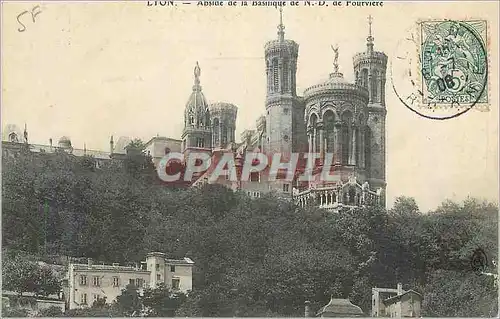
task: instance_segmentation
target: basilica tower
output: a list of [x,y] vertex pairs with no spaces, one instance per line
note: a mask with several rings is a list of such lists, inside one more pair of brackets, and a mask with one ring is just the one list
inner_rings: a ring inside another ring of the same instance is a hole
[[299,45],[295,42],[291,40],[285,40],[284,35],[284,27],[282,19],[282,8],[280,8],[280,23],[278,26],[278,39],[267,42],[265,46],[265,56],[267,85],[266,108],[266,123],[267,139],[264,144],[264,150],[267,152],[276,152],[287,153],[307,150],[307,140],[305,136],[304,117],[304,105],[297,96],[296,91],[296,78],[298,51]]
[[[374,38],[372,35],[372,17],[368,17],[369,27],[369,33],[367,39],[367,50],[357,54],[353,57],[354,71],[357,84],[367,88],[369,93],[368,114],[367,124],[365,128],[365,152],[366,156],[365,163],[365,171],[370,183],[373,187],[379,187],[385,190],[386,182],[386,161],[385,156],[386,152],[385,127],[386,117],[385,92],[387,57],[383,52],[374,51]],[[382,203],[385,203],[385,196],[382,196]]]
[[202,91],[200,80],[201,70],[197,61],[194,71],[194,75],[195,79],[191,94],[186,104],[184,118],[184,128],[181,136],[182,142],[182,151],[185,152],[190,150],[205,151],[210,152],[212,147],[212,135],[209,106]]

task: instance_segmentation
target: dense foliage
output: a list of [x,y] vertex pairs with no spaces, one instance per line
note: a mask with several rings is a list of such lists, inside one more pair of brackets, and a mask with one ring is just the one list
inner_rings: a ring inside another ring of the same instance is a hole
[[[423,214],[413,199],[400,197],[390,211],[379,208],[366,208],[333,214],[314,208],[303,209],[270,195],[254,200],[218,185],[209,185],[202,188],[177,191],[155,182],[155,171],[141,153],[129,153],[123,166],[114,163],[96,170],[91,157],[76,158],[63,153],[34,155],[26,152],[16,159],[4,158],[2,173],[3,219],[3,244],[12,250],[21,250],[40,256],[47,254],[90,257],[107,263],[143,260],[148,251],[162,251],[175,258],[187,256],[195,261],[193,290],[188,297],[173,300],[164,292],[151,292],[145,301],[153,312],[187,316],[303,316],[304,301],[309,300],[316,309],[328,302],[330,296],[349,298],[369,315],[372,287],[394,287],[401,281],[406,289],[414,289],[424,294],[423,313],[429,316],[495,316],[497,311],[497,292],[492,278],[475,274],[471,269],[470,259],[475,249],[482,248],[488,257],[488,272],[497,273],[496,266],[490,261],[497,260],[497,206],[470,198],[462,203],[445,202],[437,210]],[[138,302],[132,293],[122,295],[128,308],[121,309],[121,314],[133,314]],[[100,307],[101,316],[111,316],[116,311]]]
[[14,255],[7,253],[5,250],[2,255],[2,288],[5,290],[15,292],[21,297],[25,293],[29,293],[35,296],[41,296],[58,295],[61,289],[60,281],[50,268],[40,264],[28,258],[17,253]]

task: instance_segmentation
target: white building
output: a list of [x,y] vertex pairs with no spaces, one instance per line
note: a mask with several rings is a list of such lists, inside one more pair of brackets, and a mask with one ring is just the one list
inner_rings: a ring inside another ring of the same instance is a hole
[[119,264],[107,265],[102,265],[94,264],[90,258],[87,264],[82,264],[70,263],[68,267],[67,277],[67,281],[64,285],[64,294],[68,309],[75,309],[88,307],[92,306],[93,302],[105,297],[107,303],[112,303],[122,292],[128,285],[132,285],[138,288],[141,294],[144,288],[155,287],[159,284],[162,283],[172,290],[186,293],[192,289],[192,268],[194,263],[190,258],[185,258],[181,260],[167,259],[165,253],[154,252],[147,255],[146,261],[134,267],[126,266],[120,266]]
[[372,288],[372,308],[371,317],[394,317],[398,318],[407,317],[420,317],[421,311],[421,305],[423,298],[421,294],[411,289],[407,291],[403,290],[402,286],[399,282],[396,289],[388,288]]

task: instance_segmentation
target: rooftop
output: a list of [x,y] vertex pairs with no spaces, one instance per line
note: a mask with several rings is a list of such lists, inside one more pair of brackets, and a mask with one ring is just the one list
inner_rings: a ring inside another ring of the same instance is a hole
[[396,302],[401,298],[406,295],[411,294],[413,294],[422,298],[422,294],[419,293],[413,290],[409,290],[399,295],[393,296],[387,299],[383,300],[384,304],[389,305],[387,304],[392,304]]
[[343,315],[347,317],[352,316],[363,316],[363,312],[360,307],[353,304],[347,299],[338,299],[332,298],[328,304],[319,310],[317,316],[334,316]]

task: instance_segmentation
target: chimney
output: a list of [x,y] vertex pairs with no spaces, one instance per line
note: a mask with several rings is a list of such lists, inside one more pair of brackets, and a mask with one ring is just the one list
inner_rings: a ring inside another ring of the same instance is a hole
[[398,296],[403,294],[402,284],[400,283],[398,283],[397,286],[397,292]]
[[88,268],[91,268],[93,263],[91,258],[87,258]]
[[304,315],[306,318],[311,317],[312,317],[310,306],[310,301],[305,301],[305,311]]

